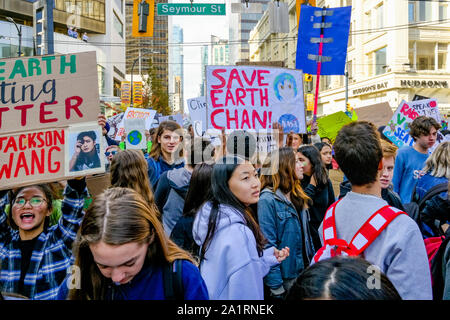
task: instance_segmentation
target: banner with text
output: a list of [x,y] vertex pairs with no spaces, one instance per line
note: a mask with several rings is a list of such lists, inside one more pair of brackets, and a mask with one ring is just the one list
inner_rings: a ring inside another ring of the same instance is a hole
[[195,136],[201,136],[206,131],[207,115],[207,108],[206,99],[203,95],[202,97],[192,98],[187,100],[187,104],[189,109],[189,112],[193,129]]
[[120,123],[117,128],[118,128],[117,134],[116,135],[115,140],[121,140],[122,135],[125,131],[124,121],[127,119],[145,119],[145,129],[149,130],[156,114],[156,110],[139,108],[128,107],[125,112]]
[[260,66],[206,66],[206,72],[208,129],[249,130],[271,130],[273,122],[277,122],[283,126],[285,133],[291,132],[306,133],[305,109],[303,91],[303,73],[298,70]]
[[[38,182],[46,182],[60,180],[72,175],[81,175],[81,173],[70,173],[66,170],[72,155],[65,154],[70,129],[73,125],[90,124],[91,128],[98,129],[97,116],[100,110],[96,54],[94,51],[73,54],[24,57],[0,60],[0,190]],[[89,137],[77,142],[79,155],[91,156],[84,151],[94,152],[91,146],[95,145],[95,141],[91,141],[95,134],[89,133]],[[104,167],[83,167],[87,173],[104,171]]]
[[[402,101],[397,109],[394,113],[392,118],[383,131],[384,135],[393,142],[396,146],[401,147],[407,145],[412,146],[414,142],[413,138],[409,135],[410,125],[417,117],[422,116],[432,117],[439,123],[441,123],[441,118],[438,107],[437,101],[434,99],[427,99],[425,100],[420,100],[408,102]],[[441,140],[439,136],[435,144],[439,144]],[[434,149],[434,145],[430,151]]]

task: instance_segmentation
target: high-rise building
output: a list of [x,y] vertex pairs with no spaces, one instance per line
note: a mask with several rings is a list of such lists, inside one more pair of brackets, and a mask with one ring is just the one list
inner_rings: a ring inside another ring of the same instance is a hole
[[206,96],[206,67],[209,63],[208,45],[204,45],[200,48],[201,56],[201,70],[202,80],[200,85],[199,96]]
[[[87,0],[75,1],[55,0],[53,12],[54,28],[54,54],[63,54],[90,51],[96,51],[100,99],[106,99],[120,96],[120,84],[125,78],[125,9],[123,0]],[[10,0],[8,1],[0,1],[0,59],[17,56],[19,41],[16,26],[11,22],[7,21],[7,17],[12,18],[17,25],[22,27],[21,50],[22,55],[30,56],[34,54],[33,7],[33,2],[26,0]],[[69,36],[69,30],[77,32],[77,36]],[[87,37],[82,40],[85,32]]]
[[[230,55],[229,59],[230,64],[235,64],[238,62],[242,62],[249,61],[249,45],[248,43],[250,32],[258,22],[262,15],[262,13],[231,13],[231,3],[245,3],[245,0],[227,0],[227,17],[229,21],[229,37]],[[272,0],[252,0],[251,3],[261,3],[264,11],[267,7],[267,3]]]
[[173,25],[170,29],[171,31],[169,37],[169,99],[171,107],[173,113],[184,112],[184,99],[183,95],[184,77],[184,70],[183,39],[183,29],[177,25]]
[[220,39],[219,37],[212,35],[211,36],[211,59],[210,64],[213,65],[228,65],[229,63],[229,47],[228,40],[224,39]]
[[[126,0],[126,23],[128,27],[126,37],[126,74],[131,74],[133,70],[133,75],[142,75],[147,76],[149,61],[150,59],[156,71],[156,75],[160,79],[165,90],[168,91],[168,37],[168,16],[160,16],[156,14],[156,7],[158,3],[167,3],[167,0],[155,0],[155,9],[154,22],[153,37],[132,37],[131,33],[133,6],[133,0]],[[132,67],[136,59],[138,59],[133,69]]]

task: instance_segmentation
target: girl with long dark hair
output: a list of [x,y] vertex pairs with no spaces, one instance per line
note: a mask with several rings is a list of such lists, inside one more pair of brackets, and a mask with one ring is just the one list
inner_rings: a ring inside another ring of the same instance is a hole
[[264,279],[267,295],[276,298],[282,298],[292,285],[302,270],[308,266],[315,252],[312,243],[311,235],[309,229],[308,198],[301,187],[301,180],[303,173],[301,162],[297,159],[293,149],[288,146],[274,151],[267,157],[262,167],[261,186],[262,191],[258,206],[258,218],[262,232],[268,240],[267,246],[273,246],[277,248],[290,247],[290,256],[278,266],[272,267],[269,273]]
[[302,187],[305,192],[312,201],[309,209],[311,220],[310,219],[311,232],[315,249],[322,247],[319,235],[318,229],[322,221],[329,206],[335,202],[335,196],[331,180],[328,178],[328,174],[318,149],[314,146],[309,145],[307,146],[301,146],[297,151],[299,160],[303,162],[303,178],[301,182]]
[[327,170],[329,170],[333,168],[332,163],[333,159],[332,154],[332,149],[331,145],[325,142],[321,142],[319,143],[315,143],[314,146],[319,150],[321,157],[321,159]]
[[213,166],[212,164],[202,163],[196,166],[192,173],[192,175],[184,204],[183,214],[179,219],[173,229],[170,236],[173,241],[179,246],[189,252],[194,256],[198,256],[198,247],[193,238],[192,232],[194,220],[198,209],[210,198],[211,188],[211,177]]
[[270,267],[276,265],[285,259],[289,254],[289,248],[279,250],[274,247],[264,249],[266,241],[257,223],[255,211],[250,208],[259,201],[260,183],[257,172],[251,163],[237,156],[226,156],[214,165],[211,182],[212,193],[210,200],[203,205],[198,212],[194,221],[193,232],[194,239],[200,247],[200,270],[208,289],[210,299],[217,300],[260,300],[264,299],[263,278],[269,271]]

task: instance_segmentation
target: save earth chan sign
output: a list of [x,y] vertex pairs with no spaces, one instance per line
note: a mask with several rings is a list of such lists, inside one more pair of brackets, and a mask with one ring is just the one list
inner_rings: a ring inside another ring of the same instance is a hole
[[282,125],[286,133],[291,132],[306,133],[304,97],[303,96],[303,73],[298,70],[260,66],[206,66],[207,101],[207,117],[208,129],[249,130],[264,130],[271,131],[273,122],[277,122]]
[[25,57],[0,60],[0,189],[4,189],[32,183],[60,180],[72,176],[104,172],[104,158],[101,154],[102,145],[100,128],[97,124],[97,116],[99,112],[99,104],[96,52],[86,52],[77,54]]

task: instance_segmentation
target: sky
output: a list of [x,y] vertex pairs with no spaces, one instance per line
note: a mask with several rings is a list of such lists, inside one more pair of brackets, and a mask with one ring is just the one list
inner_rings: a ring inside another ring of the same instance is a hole
[[[184,43],[183,51],[184,55],[184,94],[185,112],[188,112],[186,102],[187,99],[198,97],[199,93],[199,88],[201,81],[201,46],[210,42],[210,36],[214,35],[224,39],[228,39],[228,23],[225,15],[223,16],[172,16],[172,25],[178,25],[183,29]],[[186,0],[172,2],[176,3],[190,3]],[[220,0],[213,3],[225,3]],[[202,41],[202,45],[197,43]],[[205,0],[201,2],[207,3]]]

